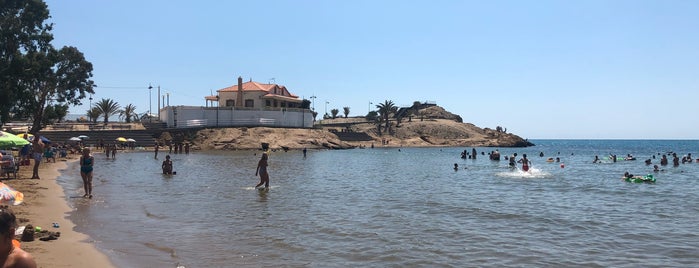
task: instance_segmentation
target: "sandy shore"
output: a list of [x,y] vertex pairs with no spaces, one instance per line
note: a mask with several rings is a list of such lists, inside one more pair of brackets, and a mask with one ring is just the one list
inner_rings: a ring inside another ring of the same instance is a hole
[[[21,166],[18,179],[1,180],[6,184],[23,193],[25,197],[24,202],[17,206],[11,206],[16,215],[20,226],[31,224],[53,232],[61,232],[60,237],[56,240],[44,241],[36,240],[29,242],[22,242],[21,248],[30,253],[35,259],[39,267],[116,267],[105,255],[96,249],[89,236],[74,231],[75,224],[66,218],[71,209],[67,202],[63,189],[55,179],[63,172],[78,173],[65,170],[69,161],[77,161],[77,156],[72,156],[72,159],[59,160],[55,163],[41,163],[39,172],[41,180],[31,180],[32,166]],[[54,222],[59,224],[59,228],[51,227]],[[75,180],[81,180],[77,174]]]

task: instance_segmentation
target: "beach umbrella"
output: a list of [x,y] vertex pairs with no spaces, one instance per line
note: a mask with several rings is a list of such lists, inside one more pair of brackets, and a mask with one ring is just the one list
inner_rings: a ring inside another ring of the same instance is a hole
[[83,139],[89,139],[89,137],[85,135],[80,135],[76,138]]
[[123,137],[119,137],[115,139],[117,140],[115,141],[122,142],[127,142],[127,139]]
[[130,142],[135,142],[137,141],[131,138],[129,138],[125,141]]
[[[47,144],[52,142],[47,138],[43,136],[40,136],[40,140],[41,140],[43,144],[44,143]],[[28,141],[33,142],[33,141],[35,137],[32,135],[28,137]]]
[[4,148],[19,147],[29,144],[29,141],[26,140],[17,136],[6,132],[0,131],[0,148]]
[[0,183],[0,203],[10,203],[14,205],[18,205],[22,203],[24,197],[22,193],[5,184],[1,182]]
[[28,140],[32,140],[34,136],[33,134],[25,133],[20,133],[15,135],[17,136],[24,139]]
[[68,140],[71,141],[82,141],[82,139],[78,137],[72,137]]

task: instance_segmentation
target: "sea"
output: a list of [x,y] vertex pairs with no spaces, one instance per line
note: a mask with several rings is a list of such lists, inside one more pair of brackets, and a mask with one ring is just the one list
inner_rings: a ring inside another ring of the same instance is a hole
[[[461,158],[461,152],[473,149],[462,147],[423,148],[374,148],[343,150],[308,150],[306,157],[300,150],[272,151],[269,158],[270,190],[258,190],[253,187],[260,181],[254,172],[262,151],[194,151],[189,154],[171,154],[176,175],[161,175],[161,164],[167,152],[131,151],[109,159],[101,152],[95,152],[94,199],[84,199],[78,164],[72,162],[58,179],[72,208],[68,218],[77,224],[76,230],[90,236],[90,241],[119,267],[347,267],[695,267],[699,265],[699,161],[672,166],[672,155],[699,157],[699,140],[531,140],[536,146],[524,148],[477,147],[476,159]],[[529,172],[509,168],[504,156],[527,154],[533,165]],[[621,179],[625,171],[637,175],[653,175],[657,183],[629,183]],[[670,158],[671,164],[654,173],[652,165],[659,164],[662,154]],[[488,153],[498,149],[503,159],[499,161],[489,160]],[[637,160],[622,160],[631,153]],[[615,162],[609,157],[613,153],[621,159]],[[601,163],[592,162],[599,155]]]

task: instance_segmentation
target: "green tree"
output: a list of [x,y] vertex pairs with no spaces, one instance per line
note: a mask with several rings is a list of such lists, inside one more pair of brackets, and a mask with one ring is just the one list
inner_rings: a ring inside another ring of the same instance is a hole
[[50,105],[45,108],[45,110],[42,124],[45,125],[50,124],[56,122],[62,122],[67,114],[69,106],[65,104],[56,104],[54,105]]
[[135,110],[136,110],[136,106],[135,106],[132,104],[128,104],[128,105],[123,108],[123,109],[119,111],[120,116],[123,117],[126,123],[131,123],[132,119],[132,118],[136,119],[139,117],[138,116]]
[[89,119],[89,122],[94,123],[96,123],[98,118],[102,115],[102,113],[100,109],[98,107],[94,106],[91,108],[93,109],[87,110],[86,116],[87,115]]
[[299,108],[306,109],[310,109],[310,107],[311,101],[306,99],[303,99],[302,104],[301,102],[301,107]]
[[348,118],[348,114],[350,113],[350,107],[343,107],[343,111],[345,118]]
[[376,111],[370,111],[365,117],[367,121],[375,121],[378,117],[378,112]]
[[49,32],[52,28],[52,24],[42,24],[49,16],[49,12],[45,3],[40,1],[12,0],[1,0],[0,5],[0,124],[15,118],[27,118],[29,114],[15,114],[12,108],[20,105],[19,97],[21,93],[19,87],[24,79],[30,76],[24,73],[26,69],[24,55],[29,51],[39,50],[48,46],[53,37]]
[[339,115],[339,110],[337,109],[331,109],[331,111],[332,119],[338,118],[337,117],[338,113]]
[[388,132],[390,129],[390,123],[389,119],[390,115],[396,112],[398,107],[391,101],[387,100],[386,99],[384,103],[380,103],[376,106],[378,110],[379,115],[383,122],[385,122],[385,126],[384,130]]
[[1,6],[0,15],[2,46],[0,54],[0,74],[2,91],[8,98],[0,102],[0,113],[4,122],[11,114],[13,118],[31,118],[33,122],[30,132],[35,133],[42,129],[45,123],[44,117],[45,109],[50,101],[63,105],[79,105],[87,93],[93,93],[94,83],[90,79],[92,75],[92,64],[86,60],[81,52],[76,47],[64,47],[59,50],[55,49],[50,43],[54,36],[50,32],[52,24],[42,25],[43,21],[49,18],[49,13],[45,3],[38,1],[5,0]]
[[104,98],[95,104],[95,108],[99,109],[100,113],[103,117],[104,119],[104,123],[108,123],[108,120],[110,116],[116,115],[120,112],[120,107],[118,103],[110,99],[104,99]]

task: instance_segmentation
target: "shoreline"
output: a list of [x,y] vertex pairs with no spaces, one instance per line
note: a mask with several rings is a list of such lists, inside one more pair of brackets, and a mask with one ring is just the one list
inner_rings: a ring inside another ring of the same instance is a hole
[[[21,242],[21,248],[30,253],[34,258],[38,267],[116,267],[105,253],[101,252],[88,235],[75,231],[76,226],[68,217],[73,210],[70,206],[66,197],[65,191],[62,186],[58,184],[57,178],[67,171],[68,163],[78,160],[75,155],[71,155],[67,158],[57,159],[56,163],[48,163],[44,162],[40,164],[39,174],[42,178],[38,180],[31,179],[33,159],[30,166],[21,166],[17,179],[3,179],[3,182],[24,194],[24,202],[19,205],[9,207],[14,211],[19,226],[30,224],[34,226],[39,226],[48,231],[61,233],[57,240],[41,241],[37,239],[30,242]],[[51,227],[54,222],[59,224],[59,228]]]

